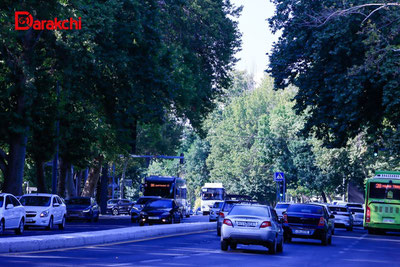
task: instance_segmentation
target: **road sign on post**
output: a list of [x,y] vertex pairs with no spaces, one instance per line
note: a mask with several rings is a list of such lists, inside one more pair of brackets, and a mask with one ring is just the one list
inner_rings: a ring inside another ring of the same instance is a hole
[[284,174],[283,172],[275,172],[274,175],[274,181],[279,182],[281,181],[285,181]]
[[275,172],[274,175],[274,181],[278,182],[277,183],[277,201],[281,201],[279,202],[285,201],[286,184],[285,181],[284,173],[282,172]]

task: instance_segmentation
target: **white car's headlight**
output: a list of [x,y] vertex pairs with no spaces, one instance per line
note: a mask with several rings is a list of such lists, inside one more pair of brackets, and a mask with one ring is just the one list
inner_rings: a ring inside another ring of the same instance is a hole
[[41,212],[40,217],[47,217],[49,214],[49,210],[44,210],[46,211]]

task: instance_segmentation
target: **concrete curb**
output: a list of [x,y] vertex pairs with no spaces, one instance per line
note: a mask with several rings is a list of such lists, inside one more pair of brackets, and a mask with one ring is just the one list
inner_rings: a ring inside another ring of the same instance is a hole
[[216,229],[216,223],[210,223],[184,223],[172,225],[160,225],[137,227],[130,227],[117,229],[87,232],[83,232],[67,234],[63,234],[34,236],[5,238],[0,238],[0,253],[20,252],[35,251],[75,247],[91,245],[98,245],[108,243],[123,241],[129,241],[152,237],[182,233],[188,233],[198,231]]

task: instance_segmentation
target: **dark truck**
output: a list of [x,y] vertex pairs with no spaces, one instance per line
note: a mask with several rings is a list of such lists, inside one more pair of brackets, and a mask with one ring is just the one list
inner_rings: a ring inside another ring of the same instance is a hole
[[284,238],[286,242],[290,242],[293,237],[298,238],[322,240],[321,241],[324,246],[332,243],[332,235],[334,231],[334,215],[330,215],[327,207],[322,204],[291,204],[283,214],[284,222],[283,226],[284,232]]

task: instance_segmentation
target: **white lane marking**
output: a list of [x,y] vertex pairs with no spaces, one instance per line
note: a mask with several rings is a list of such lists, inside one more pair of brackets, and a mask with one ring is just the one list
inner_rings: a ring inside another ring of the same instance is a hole
[[162,256],[183,256],[184,254],[168,253],[148,253],[149,255]]
[[162,259],[155,259],[151,260],[147,260],[139,261],[142,263],[146,263],[157,262],[162,261]]
[[393,264],[393,262],[391,261],[373,260],[375,259],[342,259],[346,261],[357,262],[361,262],[376,263],[380,263]]

